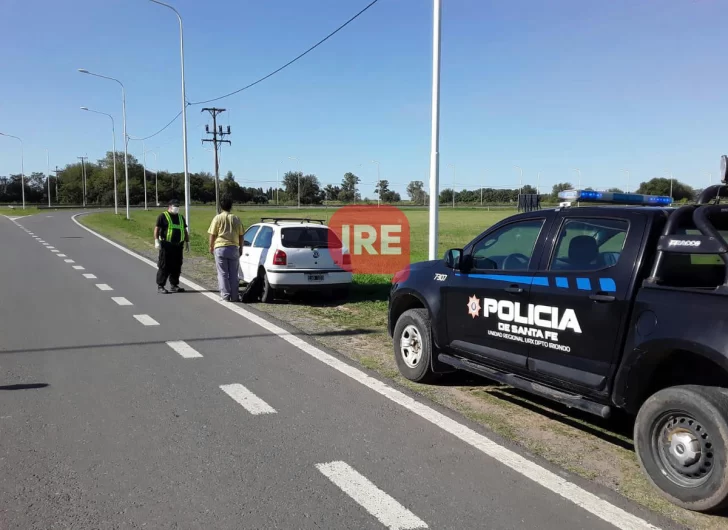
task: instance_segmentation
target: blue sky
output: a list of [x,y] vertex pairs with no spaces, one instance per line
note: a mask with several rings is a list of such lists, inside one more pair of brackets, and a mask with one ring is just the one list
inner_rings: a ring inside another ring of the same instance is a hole
[[[542,190],[566,179],[576,185],[580,168],[582,186],[626,188],[628,168],[633,189],[641,180],[669,175],[700,188],[717,179],[720,155],[728,152],[722,136],[728,120],[724,51],[728,44],[722,23],[727,3],[713,0],[539,1],[442,0],[440,187],[518,186],[521,165],[524,183],[535,184],[539,170]],[[252,89],[213,103],[228,109],[219,120],[232,128],[231,145],[222,146],[221,175],[231,169],[240,183],[266,187],[276,182],[276,172],[297,169],[316,174],[323,184],[340,182],[346,170],[361,176],[363,195],[372,197],[379,160],[381,177],[404,196],[409,180],[429,181],[432,42],[432,2],[428,0],[380,0],[371,9],[307,56]],[[76,72],[80,68],[120,79],[126,86],[128,134],[137,138],[155,133],[181,110],[178,24],[174,12],[146,0],[72,1],[4,0],[0,28],[5,45],[0,55],[0,131],[24,138],[26,174],[47,169],[45,149],[49,149],[51,166],[61,166],[83,155],[95,161],[111,148],[110,120],[78,109],[84,106],[115,116],[117,150],[123,150],[121,90],[116,83]],[[187,98],[193,102],[213,98],[241,87],[271,72],[309,47],[368,4],[370,0],[209,0],[170,0],[184,18]],[[187,107],[190,171],[213,171],[213,155],[201,141],[210,118],[200,105]],[[160,169],[183,170],[181,123],[181,119],[144,145],[157,152]],[[20,172],[18,141],[0,136],[0,175]],[[142,142],[130,141],[129,152],[142,159]],[[154,169],[154,155],[146,155],[149,168]]]

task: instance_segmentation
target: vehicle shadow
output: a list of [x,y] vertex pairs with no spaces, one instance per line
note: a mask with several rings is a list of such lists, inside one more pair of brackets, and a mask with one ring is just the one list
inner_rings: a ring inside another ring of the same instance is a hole
[[490,396],[523,408],[569,427],[573,428],[612,444],[631,451],[635,449],[632,440],[634,424],[634,418],[618,409],[612,409],[612,417],[605,419],[526,392],[476,375],[471,375],[466,372],[453,372],[442,376],[436,384],[440,386],[484,388],[484,392]]
[[346,296],[338,296],[325,290],[308,292],[304,291],[290,294],[284,294],[277,297],[274,303],[278,303],[298,305],[306,305],[314,307],[336,307],[344,304],[366,302],[386,302],[391,288],[391,282],[386,278],[381,279],[377,278],[375,281],[357,282],[352,283]]
[[44,388],[50,385],[46,383],[26,383],[24,384],[15,384],[0,386],[0,391],[5,390],[18,390],[33,389]]

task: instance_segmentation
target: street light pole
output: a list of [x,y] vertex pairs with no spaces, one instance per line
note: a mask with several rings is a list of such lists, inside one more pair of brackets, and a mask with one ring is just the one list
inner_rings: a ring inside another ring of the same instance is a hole
[[86,107],[79,107],[83,110],[91,112],[98,114],[104,115],[110,118],[112,125],[112,147],[113,161],[114,183],[114,192],[115,214],[118,215],[117,180],[116,156],[115,141],[115,128],[113,116],[109,114],[93,110]]
[[625,169],[621,170],[627,173],[627,193],[629,193],[630,185],[630,174],[629,170],[623,170]]
[[540,196],[540,170],[537,174],[537,195]]
[[453,210],[455,207],[455,176],[456,172],[454,164],[449,164],[452,168],[453,172],[453,179],[452,198],[452,204]]
[[123,122],[124,150],[125,182],[126,208],[126,218],[130,220],[129,197],[129,188],[128,165],[127,159],[128,157],[128,140],[126,120],[125,89],[123,84],[117,79],[90,72],[85,69],[78,69],[79,72],[114,81],[120,85],[122,90],[122,100]]
[[46,147],[45,152],[46,150],[47,160],[47,181],[48,199],[48,203],[49,209],[51,206],[51,196],[50,175],[49,150]]
[[190,193],[190,182],[188,166],[187,131],[186,103],[184,62],[184,49],[183,26],[182,18],[177,10],[171,6],[158,0],[149,0],[153,2],[171,9],[176,15],[179,21],[180,43],[181,77],[182,106],[183,132],[184,174],[185,172],[185,214],[187,226],[190,227],[190,204],[191,200]]
[[520,173],[519,182],[519,197],[522,193],[522,176],[523,172],[521,167],[516,165],[513,167],[519,169]]
[[440,45],[441,23],[441,0],[433,0],[433,42],[432,63],[431,138],[430,169],[430,182],[429,188],[430,192],[429,217],[429,260],[435,260],[438,249],[439,197],[439,131],[440,97]]
[[577,189],[581,190],[581,174],[580,169],[574,169],[578,174],[579,176],[578,185]]
[[380,182],[381,184],[380,173],[380,164],[377,160],[372,160],[372,163],[375,163],[377,166],[377,188],[379,188],[378,201],[378,206],[380,205],[381,193]]
[[147,189],[146,166],[146,153],[144,141],[142,139],[143,161],[143,175],[144,195],[144,199],[145,211],[149,210],[148,209],[147,202]]
[[21,148],[21,184],[22,206],[23,210],[25,210],[24,177],[24,161],[23,144],[22,139],[16,136],[11,135],[0,132],[0,135],[16,139],[20,142]]

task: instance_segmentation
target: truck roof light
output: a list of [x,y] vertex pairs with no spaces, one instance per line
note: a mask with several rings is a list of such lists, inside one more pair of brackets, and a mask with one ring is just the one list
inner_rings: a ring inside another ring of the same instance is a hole
[[619,204],[649,205],[656,206],[667,206],[672,204],[672,198],[668,196],[661,196],[629,193],[607,192],[588,190],[565,190],[558,193],[560,199],[571,201],[604,203]]

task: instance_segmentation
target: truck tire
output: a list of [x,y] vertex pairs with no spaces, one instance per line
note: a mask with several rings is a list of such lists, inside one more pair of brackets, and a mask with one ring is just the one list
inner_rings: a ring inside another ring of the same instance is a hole
[[685,385],[667,388],[659,391],[647,399],[638,412],[634,429],[634,443],[640,465],[654,486],[670,501],[676,505],[689,510],[708,513],[722,510],[728,506],[728,396],[722,388],[693,385]]
[[434,381],[438,376],[431,369],[432,350],[431,325],[427,309],[417,308],[405,311],[398,319],[394,329],[393,338],[394,355],[399,372],[407,379],[415,382],[426,383]]

